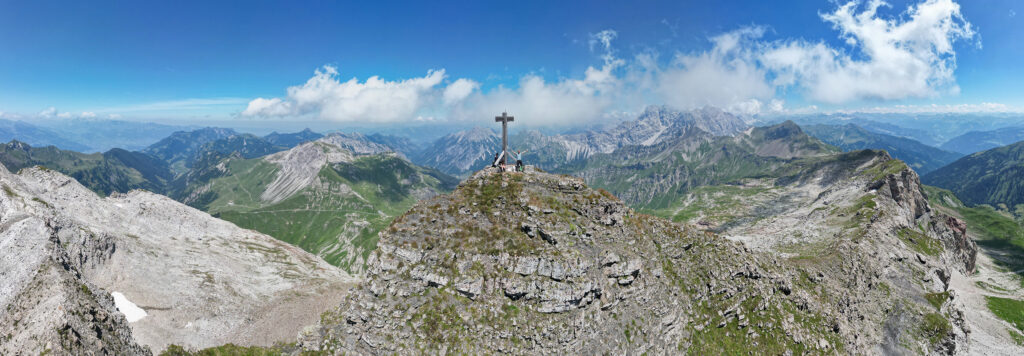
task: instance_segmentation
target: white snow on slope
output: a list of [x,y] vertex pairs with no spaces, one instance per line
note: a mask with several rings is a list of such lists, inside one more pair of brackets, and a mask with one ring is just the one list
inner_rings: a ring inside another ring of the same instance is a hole
[[116,291],[111,293],[112,298],[113,297],[116,308],[125,315],[126,319],[130,323],[140,320],[148,315],[145,310],[139,307],[134,303],[129,300],[121,293]]

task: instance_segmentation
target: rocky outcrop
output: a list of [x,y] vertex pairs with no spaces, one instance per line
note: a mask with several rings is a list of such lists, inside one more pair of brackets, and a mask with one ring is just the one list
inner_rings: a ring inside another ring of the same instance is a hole
[[742,246],[717,236],[634,212],[609,194],[587,188],[580,179],[534,172],[503,174],[485,170],[468,179],[452,194],[423,201],[382,232],[379,249],[372,254],[364,283],[333,313],[326,315],[318,329],[305,331],[299,345],[308,350],[358,354],[425,353],[598,354],[733,353],[751,351],[782,354],[787,351],[844,352],[855,335],[834,328],[838,315],[818,301],[812,290],[802,286],[780,262],[768,256],[756,256]]
[[[506,174],[482,171],[463,183],[453,194],[421,202],[382,233],[380,249],[371,255],[365,283],[316,329],[304,334],[300,345],[309,350],[379,354],[419,352],[620,354],[625,353],[834,353],[920,353],[961,354],[969,351],[966,315],[950,276],[971,271],[975,248],[957,222],[932,212],[922,194],[916,173],[879,150],[828,156],[811,156],[783,167],[784,176],[771,179],[772,188],[756,187],[766,195],[750,194],[752,215],[721,226],[722,236],[635,213],[608,193],[589,189],[579,179],[533,172]],[[758,211],[761,200],[772,209]]]
[[[0,274],[4,283],[0,284],[0,354],[37,354],[49,349],[58,354],[138,354],[161,350],[170,343],[196,348],[225,344],[264,345],[290,341],[302,327],[314,322],[329,305],[338,303],[353,280],[342,271],[297,248],[250,230],[246,230],[159,195],[139,190],[102,199],[67,176],[41,168],[29,168],[16,175],[0,168],[0,249]],[[146,312],[143,318],[127,320],[110,295],[115,291]]]
[[401,152],[384,144],[375,142],[369,137],[359,133],[332,133],[319,139],[318,141],[344,149],[360,155],[371,154],[376,154],[390,152],[395,152],[402,156]]
[[[335,145],[321,142],[319,140],[302,144],[289,150],[266,156],[264,160],[280,167],[273,181],[268,185],[260,196],[260,199],[268,203],[274,203],[279,202],[293,195],[300,190],[312,184],[322,169],[329,163],[351,162],[355,156],[353,152]],[[322,140],[329,139],[333,141],[341,137],[333,135],[320,139]]]
[[149,355],[151,350],[140,345],[133,339],[131,330],[125,318],[117,310],[110,296],[88,281],[77,271],[75,254],[65,248],[54,229],[44,219],[23,215],[11,217],[4,214],[4,230],[0,234],[0,245],[5,253],[0,258],[0,277],[5,281],[0,291],[0,304],[4,307],[0,312],[0,354],[10,355],[58,353],[62,354]]
[[[745,197],[744,206],[717,224],[717,231],[757,251],[782,257],[794,267],[801,283],[814,286],[823,307],[838,311],[837,327],[858,336],[846,347],[857,352],[962,354],[969,351],[968,337],[969,329],[964,319],[963,305],[956,300],[957,292],[949,286],[953,273],[967,274],[973,271],[977,247],[964,234],[963,225],[931,210],[922,192],[918,176],[902,162],[893,159],[883,151],[860,151],[831,156],[815,157],[795,162],[781,170],[789,174],[767,180],[770,184],[749,186],[750,193],[732,193]],[[929,298],[938,302],[937,306],[925,301]]]

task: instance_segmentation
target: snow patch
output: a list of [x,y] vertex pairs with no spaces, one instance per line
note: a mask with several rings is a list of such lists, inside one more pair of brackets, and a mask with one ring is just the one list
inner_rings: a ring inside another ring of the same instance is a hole
[[116,307],[120,312],[124,314],[129,323],[140,320],[148,315],[145,310],[139,307],[134,303],[130,301],[121,293],[116,291],[111,293]]

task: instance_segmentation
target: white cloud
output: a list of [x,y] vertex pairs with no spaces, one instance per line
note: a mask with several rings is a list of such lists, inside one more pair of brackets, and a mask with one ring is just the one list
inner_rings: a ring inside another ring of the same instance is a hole
[[285,102],[279,98],[273,98],[269,99],[261,98],[256,98],[248,103],[247,107],[242,113],[243,115],[252,116],[282,116],[292,114],[293,110],[290,102]]
[[755,108],[759,109],[763,101],[770,100],[774,93],[774,87],[767,82],[765,71],[759,67],[756,60],[755,41],[763,35],[765,29],[758,27],[748,27],[711,38],[713,46],[710,51],[686,54],[678,53],[666,68],[657,70],[652,89],[665,104],[685,109],[707,106],[726,108],[734,107],[748,113]]
[[450,105],[459,102],[463,100],[479,88],[480,84],[477,82],[472,80],[460,78],[447,86],[444,91],[443,96],[445,104]]
[[[60,112],[54,107],[50,107],[39,112],[36,116],[40,118],[70,118],[76,116],[69,112]],[[83,112],[80,116],[85,117],[84,114],[91,114],[93,113]]]
[[95,118],[96,116],[97,115],[93,112],[82,112],[79,116],[79,117],[86,118]]
[[538,75],[527,75],[520,80],[518,88],[512,89],[501,87],[484,94],[473,95],[461,105],[453,109],[452,118],[458,120],[477,120],[490,117],[505,110],[517,117],[517,122],[536,125],[557,125],[579,123],[599,119],[612,103],[609,95],[601,95],[601,88],[609,84],[603,81],[609,78],[599,74],[593,74],[582,80],[564,79],[550,83]]
[[894,100],[935,96],[944,93],[958,93],[953,73],[956,66],[956,58],[953,45],[957,40],[974,38],[975,34],[973,26],[962,17],[959,5],[950,0],[929,0],[909,7],[902,16],[892,19],[881,18],[876,11],[881,7],[889,5],[879,0],[872,0],[860,11],[859,2],[848,2],[831,13],[821,14],[822,18],[840,32],[840,36],[860,58],[821,43],[811,43],[799,40],[767,44],[760,59],[776,76],[773,84],[785,86],[793,85],[802,88],[810,99],[831,104],[838,104],[867,99]]
[[[259,98],[252,100],[241,114],[247,116],[290,116],[313,115],[322,119],[344,122],[390,122],[410,120],[434,98],[436,88],[445,77],[445,70],[429,71],[426,76],[396,81],[389,81],[373,76],[362,82],[354,78],[344,82],[339,81],[339,73],[334,66],[323,66],[303,85],[289,87],[285,98]],[[458,88],[453,89],[449,97],[454,98],[470,84],[465,81],[456,81]]]
[[625,61],[616,57],[611,42],[617,35],[616,31],[608,29],[591,35],[590,43],[592,51],[596,45],[600,51],[603,64],[599,69],[591,66],[584,71],[582,79],[562,78],[551,82],[536,74],[529,74],[521,77],[515,89],[499,87],[488,92],[470,96],[459,105],[452,108],[451,118],[457,120],[476,120],[493,116],[497,113],[506,111],[517,117],[518,122],[536,125],[562,125],[603,120],[610,115],[610,110],[622,91],[622,81],[615,71],[624,65]]
[[[824,41],[814,42],[793,39],[765,40],[765,27],[749,26],[710,37],[708,50],[672,53],[664,63],[654,49],[644,49],[627,60],[618,57],[614,43],[619,33],[610,28],[590,35],[588,46],[602,64],[588,67],[579,76],[552,78],[533,73],[520,76],[516,87],[497,86],[486,90],[482,83],[465,77],[447,82],[445,69],[430,71],[424,76],[390,81],[374,76],[362,82],[355,78],[342,82],[336,67],[324,66],[303,84],[289,87],[284,97],[250,99],[241,115],[263,117],[310,117],[336,121],[378,123],[409,121],[479,120],[507,110],[521,122],[542,125],[576,124],[611,118],[621,112],[635,112],[647,104],[665,104],[683,109],[711,106],[742,114],[763,114],[815,110],[821,102],[832,107],[874,101],[894,101],[956,94],[959,90],[954,75],[956,67],[955,43],[979,37],[953,0],[923,0],[896,16],[884,16],[877,10],[889,5],[879,0],[849,1],[820,16],[823,22],[832,26],[844,44],[837,47]],[[780,98],[792,88],[803,96],[806,107],[789,110]]]
[[605,29],[595,34],[591,34],[588,43],[592,52],[594,49],[595,45],[600,45],[604,50],[605,54],[609,57],[613,55],[612,50],[611,43],[618,35],[617,31],[610,29]]
[[48,108],[43,110],[36,115],[42,117],[46,118],[53,117],[57,115],[57,109],[54,107],[50,107]]

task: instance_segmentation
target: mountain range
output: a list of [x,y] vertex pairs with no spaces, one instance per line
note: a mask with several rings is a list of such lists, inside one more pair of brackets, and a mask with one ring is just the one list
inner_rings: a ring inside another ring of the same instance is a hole
[[608,190],[633,206],[643,211],[669,211],[679,209],[679,204],[686,202],[679,199],[695,187],[728,183],[736,183],[745,178],[754,178],[769,175],[794,159],[836,153],[838,150],[804,134],[792,121],[773,126],[753,128],[735,136],[716,136],[696,128],[688,129],[675,135],[674,139],[664,141],[656,145],[644,146],[631,146],[606,154],[597,155],[579,164],[561,168],[556,171],[583,177],[589,184]]
[[[957,199],[958,193],[921,185],[916,168],[937,165],[938,149],[852,125],[802,127],[789,120],[761,127],[714,107],[682,112],[654,105],[632,120],[575,133],[520,132],[510,138],[511,149],[526,150],[527,172],[501,173],[488,167],[501,140],[492,128],[478,128],[452,133],[425,146],[398,136],[338,132],[322,135],[309,130],[260,136],[215,128],[176,132],[139,152],[120,150],[89,154],[12,142],[0,148],[0,184],[0,244],[14,252],[0,256],[0,273],[14,282],[0,289],[0,331],[0,352],[137,354],[165,350],[170,354],[437,353],[706,354],[783,353],[842,354],[1013,354],[1024,350],[1013,341],[1024,336],[989,298],[1012,299],[1019,288],[1016,259],[988,257],[1024,253],[1012,214]],[[983,162],[1016,162],[1011,153],[973,161],[967,172],[999,171],[1007,165],[977,166]]]
[[456,132],[445,136],[437,140],[419,154],[414,156],[417,162],[423,165],[433,167],[448,174],[456,176],[463,176],[490,165],[494,161],[496,152],[500,151],[501,143],[501,137],[492,130],[479,127],[473,129]]
[[965,154],[974,152],[962,152],[950,147],[939,147],[945,143],[952,140],[966,132],[977,131],[996,131],[1008,128],[1024,126],[1024,116],[1013,113],[995,114],[917,113],[834,113],[823,114],[785,115],[760,119],[761,122],[767,124],[790,120],[802,125],[813,125],[818,124],[837,125],[854,124],[869,131],[899,137],[909,138],[927,145]]
[[1007,127],[989,131],[971,131],[951,139],[940,146],[943,149],[962,153],[963,154],[970,154],[1022,141],[1024,141],[1024,127]]
[[103,153],[86,154],[73,151],[59,149],[53,146],[41,147],[33,147],[18,141],[12,141],[6,144],[0,144],[0,161],[8,170],[17,172],[22,169],[39,165],[67,174],[88,187],[98,194],[105,196],[115,192],[127,192],[134,189],[144,189],[157,192],[164,192],[164,187],[175,178],[167,163],[150,155],[118,149],[113,149]]
[[962,154],[941,149],[926,145],[912,139],[904,137],[899,137],[867,130],[853,124],[843,125],[806,125],[802,127],[807,133],[829,144],[836,146],[845,151],[849,151],[865,149],[882,149],[888,151],[892,156],[905,162],[920,174],[926,174],[950,163],[961,157]]
[[1024,141],[976,153],[964,157],[923,177],[925,183],[950,190],[965,203],[970,205],[985,204],[996,206],[1001,205],[1011,209],[1020,204],[1024,204]]
[[25,121],[0,120],[0,142],[6,142],[16,140],[40,147],[51,146],[55,146],[62,149],[83,152],[90,151],[90,147],[73,141],[51,130],[24,122]]
[[528,131],[511,139],[515,146],[528,150],[523,159],[547,170],[554,170],[563,165],[576,163],[587,159],[596,154],[607,154],[624,147],[639,146],[651,146],[678,138],[695,129],[702,131],[714,136],[731,136],[739,133],[748,128],[747,124],[738,117],[718,109],[709,107],[698,110],[682,112],[669,109],[663,106],[653,106],[647,108],[637,119],[623,122],[607,130],[591,130],[582,133],[546,136],[537,131]]

